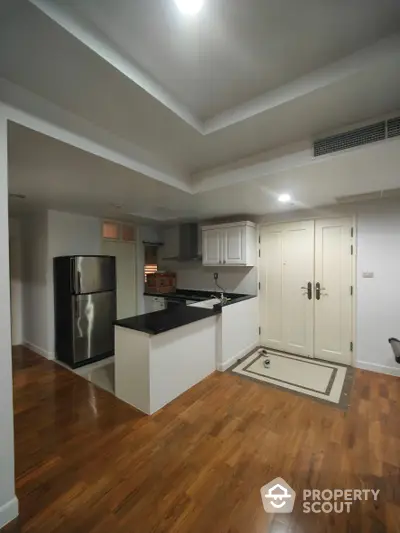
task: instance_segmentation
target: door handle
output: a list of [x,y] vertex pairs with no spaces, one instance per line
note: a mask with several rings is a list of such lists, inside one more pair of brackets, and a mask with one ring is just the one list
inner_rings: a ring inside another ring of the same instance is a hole
[[303,286],[300,288],[307,291],[307,296],[310,301],[312,298],[312,283],[308,281],[307,286]]
[[79,270],[77,275],[78,285],[78,291],[80,295],[81,292],[81,273]]
[[319,300],[320,300],[321,296],[321,291],[327,290],[323,287],[322,288],[320,282],[317,282],[316,285],[316,299]]

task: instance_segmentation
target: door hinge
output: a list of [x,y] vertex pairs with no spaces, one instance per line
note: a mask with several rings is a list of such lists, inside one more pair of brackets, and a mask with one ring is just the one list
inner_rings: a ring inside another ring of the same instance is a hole
[[261,257],[261,250],[259,250],[259,257]]
[[350,352],[353,352],[353,342],[350,342]]
[[261,283],[259,282],[258,286],[259,284],[259,290],[261,290]]
[[354,229],[355,228],[351,227],[351,237],[354,237]]
[[353,296],[353,286],[350,286],[350,295]]
[[354,247],[355,246],[351,245],[351,255],[353,255],[354,251]]
[[261,335],[261,327],[259,327],[259,335]]
[[259,240],[258,241],[260,245],[261,243],[261,236],[259,236]]

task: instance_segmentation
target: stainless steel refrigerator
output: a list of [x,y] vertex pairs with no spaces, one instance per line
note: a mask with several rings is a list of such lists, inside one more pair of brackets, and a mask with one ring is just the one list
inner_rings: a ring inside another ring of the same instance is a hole
[[56,358],[73,367],[77,367],[114,354],[114,330],[113,323],[116,319],[116,278],[115,257],[105,256],[68,256],[54,258],[55,333],[55,342]]

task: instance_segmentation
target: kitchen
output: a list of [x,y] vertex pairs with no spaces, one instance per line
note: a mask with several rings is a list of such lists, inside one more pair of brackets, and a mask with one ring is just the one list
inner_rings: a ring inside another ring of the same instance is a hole
[[[227,292],[219,283],[219,273],[210,271],[208,275],[213,279],[214,287],[213,291],[176,288],[176,273],[162,272],[148,275],[145,296],[149,305],[162,308],[156,312],[117,321],[115,331],[115,394],[121,399],[148,414],[152,414],[216,370],[223,371],[258,346],[258,298],[253,294],[242,294]],[[198,235],[199,230],[196,224],[186,224],[167,230],[167,236],[178,232],[178,246],[174,248],[167,246],[167,253],[171,251],[177,253],[164,258],[164,262],[180,262],[201,261],[204,267],[255,269],[257,261],[257,238],[255,224],[248,221],[201,227],[203,257],[199,253]]]
[[[146,331],[154,335],[174,330],[174,336],[185,337],[188,325],[213,316],[214,339],[211,350],[203,347],[211,358],[207,370],[200,374],[200,379],[195,379],[187,372],[184,388],[172,393],[170,400],[216,369],[223,371],[258,345],[258,305],[255,297],[257,269],[255,268],[257,256],[256,231],[255,225],[251,221],[200,227],[196,224],[184,224],[159,232],[165,242],[165,247],[155,239],[136,244],[138,251],[143,243],[144,255],[144,272],[154,270],[155,261],[160,264],[158,273],[148,274],[143,293],[145,315],[127,317],[119,311],[116,331],[117,345],[121,329],[126,328],[132,337],[134,331]],[[118,373],[118,363],[122,360],[117,347],[115,359],[116,378],[114,387],[114,358],[110,357],[110,349],[89,359],[92,363],[83,365],[87,359],[71,365],[77,367],[75,371],[83,377],[108,390],[124,400],[123,393],[118,391],[120,382],[118,376],[128,376],[127,368]],[[237,288],[249,286],[249,274],[253,280],[253,287],[247,292],[238,292]],[[118,298],[121,293],[126,299],[126,290],[119,284]],[[182,274],[186,288],[178,286]],[[96,328],[88,320],[86,324],[93,332]],[[138,346],[137,339],[131,338],[131,346]],[[229,283],[228,287],[221,285],[220,278]],[[83,309],[79,316],[87,317],[88,313]],[[66,364],[71,364],[70,360],[59,356]],[[202,247],[205,252],[204,257],[200,256]],[[87,347],[91,337],[84,334],[87,338]],[[152,263],[153,269],[146,269]],[[138,295],[139,304],[142,295]],[[171,243],[171,235],[175,236]]]

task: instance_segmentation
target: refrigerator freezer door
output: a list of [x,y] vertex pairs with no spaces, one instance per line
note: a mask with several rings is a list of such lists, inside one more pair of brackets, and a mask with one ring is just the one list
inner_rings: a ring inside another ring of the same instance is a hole
[[94,357],[114,351],[114,327],[112,323],[116,318],[116,297],[115,292],[103,292],[91,294],[72,296],[73,326],[73,355],[74,363],[79,363]]
[[74,272],[74,290],[75,294],[87,294],[105,291],[114,291],[116,288],[115,257],[99,256],[88,257],[82,256],[73,258]]

